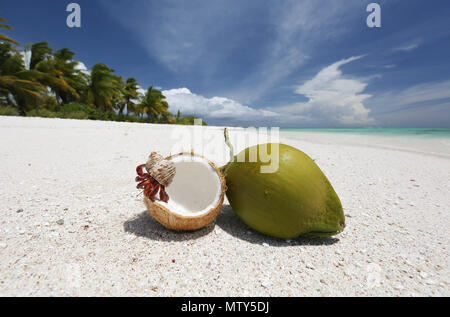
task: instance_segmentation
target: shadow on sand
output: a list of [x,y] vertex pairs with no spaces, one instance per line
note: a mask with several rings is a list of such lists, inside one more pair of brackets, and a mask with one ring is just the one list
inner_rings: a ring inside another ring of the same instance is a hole
[[216,225],[229,234],[237,238],[254,244],[258,244],[262,245],[264,243],[272,246],[283,247],[299,245],[313,245],[311,246],[330,245],[339,241],[339,239],[334,237],[320,238],[298,238],[286,240],[286,239],[273,238],[262,234],[255,231],[241,221],[233,210],[230,205],[223,205],[222,210],[216,220]]
[[214,223],[207,227],[196,231],[185,231],[179,232],[166,229],[149,215],[147,211],[142,212],[138,216],[124,222],[124,231],[143,237],[158,241],[176,241],[180,242],[184,241],[197,239],[207,235],[217,226],[227,233],[238,239],[254,244],[267,244],[271,246],[282,247],[301,245],[309,245],[314,246],[331,245],[336,243],[340,240],[334,237],[320,238],[298,238],[289,240],[274,238],[261,234],[253,230],[240,220],[232,209],[230,205],[224,205],[221,212]]
[[154,240],[159,241],[173,241],[180,242],[190,240],[194,240],[204,236],[210,233],[214,228],[214,224],[202,229],[195,231],[173,231],[166,228],[159,223],[155,220],[151,216],[147,211],[144,211],[138,215],[138,216],[126,221],[124,224],[124,228],[125,232],[131,233],[137,236],[143,237]]

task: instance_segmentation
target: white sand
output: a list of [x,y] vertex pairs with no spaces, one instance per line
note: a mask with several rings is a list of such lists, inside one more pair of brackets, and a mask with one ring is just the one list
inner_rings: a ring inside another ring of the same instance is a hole
[[[177,140],[171,138],[175,126],[32,118],[0,117],[0,295],[60,295],[237,296],[328,296],[332,295],[449,296],[449,265],[450,145],[450,140],[311,133],[283,133],[282,142],[298,147],[312,157],[327,175],[341,199],[345,210],[347,226],[343,233],[331,239],[295,239],[288,241],[269,238],[252,231],[238,219],[227,202],[214,225],[193,233],[177,233],[166,230],[148,215],[134,182],[136,164],[143,163],[150,152],[156,150],[164,154],[171,152]],[[227,159],[225,150],[209,158],[221,166]],[[212,127],[205,129],[221,141],[222,129]]]

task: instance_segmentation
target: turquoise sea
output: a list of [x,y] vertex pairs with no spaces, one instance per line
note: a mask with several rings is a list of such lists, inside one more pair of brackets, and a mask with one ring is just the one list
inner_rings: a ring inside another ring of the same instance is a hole
[[316,129],[310,128],[304,129],[297,129],[283,128],[279,131],[292,132],[312,132],[335,133],[348,133],[370,135],[400,136],[416,136],[429,137],[450,138],[450,128],[344,128],[322,129]]

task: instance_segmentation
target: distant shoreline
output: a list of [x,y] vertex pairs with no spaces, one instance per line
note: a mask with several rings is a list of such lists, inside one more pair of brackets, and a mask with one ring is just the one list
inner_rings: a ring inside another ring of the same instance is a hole
[[397,136],[416,136],[437,137],[441,137],[450,138],[450,128],[281,128],[280,131],[283,132],[297,132],[340,133],[348,133],[359,134],[374,135]]

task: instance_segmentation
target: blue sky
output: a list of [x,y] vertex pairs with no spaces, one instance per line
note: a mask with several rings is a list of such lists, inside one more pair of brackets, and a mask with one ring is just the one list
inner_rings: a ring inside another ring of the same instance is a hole
[[[162,88],[169,102],[171,111],[198,115],[210,124],[256,126],[305,127],[450,127],[450,2],[446,0],[425,1],[411,0],[362,1],[358,0],[226,0],[155,1],[133,0],[83,0],[75,1],[81,6],[82,28],[67,28],[66,23],[66,7],[71,1],[53,0],[16,0],[2,2],[0,13],[16,30],[7,33],[23,45],[30,42],[47,41],[55,50],[66,46],[76,53],[76,59],[82,61],[88,69],[100,61],[114,69],[118,75],[136,78],[144,89],[151,85]],[[368,28],[366,7],[371,1],[381,5],[381,28]]]

